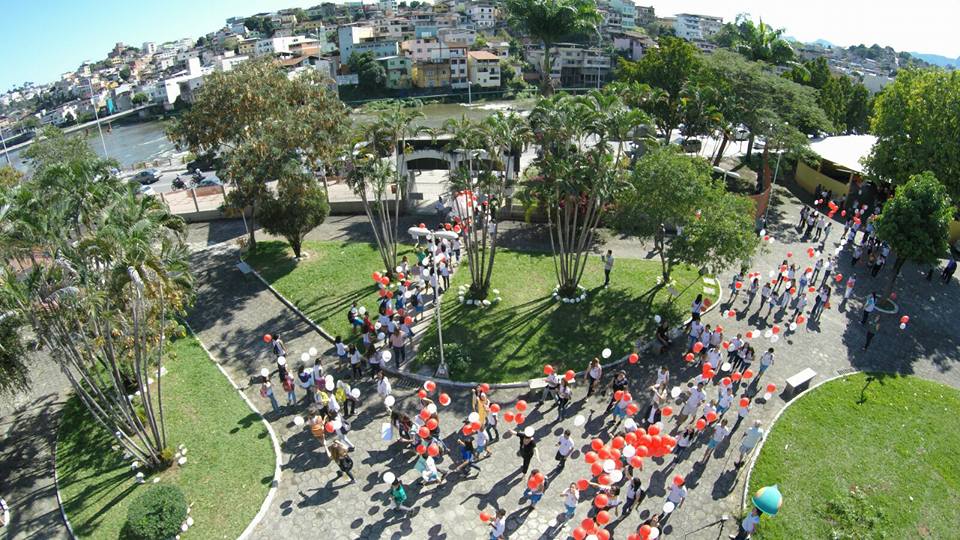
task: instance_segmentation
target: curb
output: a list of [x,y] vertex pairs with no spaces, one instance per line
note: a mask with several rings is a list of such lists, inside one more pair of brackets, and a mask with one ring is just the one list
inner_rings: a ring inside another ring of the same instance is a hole
[[65,510],[61,495],[59,483],[59,477],[56,466],[59,438],[59,431],[60,423],[62,419],[62,415],[58,415],[57,424],[57,428],[55,433],[53,453],[53,464],[55,488],[55,493],[59,511],[67,530],[69,536],[71,540],[76,540],[76,536],[70,523]]
[[[334,341],[330,334],[305,314],[271,285],[251,266],[251,273],[275,296],[319,334],[331,345]],[[477,382],[461,382],[443,378],[431,377],[405,371],[399,371],[392,367],[381,365],[383,371],[396,377],[403,377],[423,383],[429,380],[445,386],[456,388],[472,388],[481,383]],[[531,379],[505,383],[489,383],[490,389],[512,389],[528,387]],[[723,287],[717,283],[717,298],[701,315],[705,315],[718,307],[723,301]],[[604,370],[619,366],[628,361],[629,355],[626,355],[617,360],[601,365]],[[687,318],[682,325],[671,329],[670,334],[675,337],[693,319]],[[644,343],[638,348],[638,352],[647,352],[655,343],[655,339]],[[576,372],[575,376],[579,377],[585,374],[586,370]],[[701,282],[704,276],[700,276]],[[435,311],[435,306],[431,309]]]
[[859,373],[863,373],[863,370],[855,370],[830,377],[819,382],[800,393],[793,396],[785,404],[775,415],[768,425],[767,433],[761,440],[752,454],[750,458],[744,483],[740,509],[741,513],[746,508],[749,496],[751,475],[756,461],[760,454],[769,436],[780,417],[787,409],[801,398],[810,392],[829,382],[848,377]]
[[217,359],[194,331],[186,320],[182,320],[183,323],[224,376],[252,411],[260,417],[270,436],[273,446],[275,457],[275,464],[274,477],[267,495],[262,504],[260,509],[253,519],[237,538],[243,540],[249,539],[255,528],[264,518],[277,492],[281,479],[281,454],[280,443],[274,430],[270,424],[225,370]]

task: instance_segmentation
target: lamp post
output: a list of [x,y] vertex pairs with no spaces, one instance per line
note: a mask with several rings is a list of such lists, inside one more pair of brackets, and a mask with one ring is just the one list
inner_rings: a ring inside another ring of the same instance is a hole
[[[443,373],[444,378],[448,375],[448,368],[445,362],[442,333],[442,297],[437,288],[434,289],[435,301],[435,309],[437,324],[437,329],[440,357],[440,363],[437,369],[437,374]],[[457,237],[456,233],[442,230],[434,231],[418,227],[410,227],[407,232],[415,239],[424,238],[430,240],[449,239],[453,239]],[[433,275],[437,276],[438,286],[439,288],[440,280],[437,265],[437,260],[435,254],[431,253],[430,258]]]
[[94,101],[93,91],[92,87],[92,83],[88,77],[88,88],[90,89],[91,97],[91,105],[93,105],[96,123],[104,154],[104,158],[109,158],[105,143],[99,118],[98,109],[98,105]]
[[5,139],[3,133],[3,128],[0,128],[0,143],[2,143],[2,146],[7,165],[12,166],[11,160],[10,160],[7,147],[6,148]]

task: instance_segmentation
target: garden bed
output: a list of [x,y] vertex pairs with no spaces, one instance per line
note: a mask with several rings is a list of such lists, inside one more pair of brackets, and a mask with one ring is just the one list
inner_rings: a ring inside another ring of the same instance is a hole
[[859,374],[831,381],[808,393],[781,415],[764,445],[751,474],[750,493],[762,486],[777,484],[785,500],[777,517],[763,517],[757,539],[817,538],[955,538],[960,516],[960,434],[953,421],[960,413],[960,392],[952,388],[918,378],[876,374]]
[[172,484],[182,489],[190,506],[194,524],[186,535],[186,539],[237,538],[256,515],[273,479],[275,458],[272,443],[265,427],[192,336],[171,342],[166,362],[167,372],[162,379],[167,438],[171,446],[185,445],[187,461],[183,467],[176,465],[154,475],[147,475],[145,484],[137,484],[130,460],[124,459],[112,436],[98,425],[75,396],[65,406],[60,423],[56,461],[59,485],[65,511],[76,535],[81,538],[120,538],[130,502],[157,478],[161,484]]

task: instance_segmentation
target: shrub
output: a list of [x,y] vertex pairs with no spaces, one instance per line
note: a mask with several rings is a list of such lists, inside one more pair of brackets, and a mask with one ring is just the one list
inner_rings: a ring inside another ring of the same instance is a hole
[[133,540],[167,540],[177,535],[187,515],[187,505],[185,497],[181,490],[175,486],[169,485],[155,485],[147,488],[145,492],[132,501],[128,511],[127,522],[125,526],[125,538]]

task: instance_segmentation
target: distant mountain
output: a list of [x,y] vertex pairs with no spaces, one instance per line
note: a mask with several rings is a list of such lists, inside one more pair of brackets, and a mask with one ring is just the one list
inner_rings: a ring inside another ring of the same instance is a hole
[[960,68],[960,57],[953,59],[941,55],[920,53],[914,52],[910,52],[909,54],[914,57],[935,65],[943,67],[949,67]]
[[829,47],[833,48],[834,44],[827,40],[823,39],[818,39],[813,42],[813,43],[824,47]]

